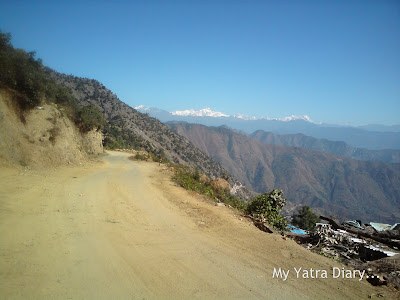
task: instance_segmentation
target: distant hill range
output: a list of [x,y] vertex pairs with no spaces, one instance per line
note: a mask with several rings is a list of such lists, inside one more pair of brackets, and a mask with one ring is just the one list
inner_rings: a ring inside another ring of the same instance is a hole
[[373,221],[393,223],[400,219],[400,169],[398,165],[375,162],[355,160],[317,150],[265,144],[225,127],[208,127],[201,125],[174,122],[168,124],[174,131],[190,140],[197,147],[208,154],[248,187],[260,193],[276,188],[284,190],[287,199],[294,203],[309,205],[325,213],[339,215],[354,219],[358,218],[364,221]]
[[266,144],[270,144],[303,148],[319,150],[359,160],[373,161],[377,161],[389,163],[400,163],[400,150],[392,150],[388,149],[382,150],[370,150],[363,148],[354,148],[344,142],[338,141],[330,141],[326,139],[319,139],[301,134],[296,134],[280,135],[270,132],[259,130],[249,135],[249,136]]
[[220,126],[224,125],[230,128],[240,130],[250,134],[258,130],[261,130],[278,134],[294,134],[301,133],[305,135],[320,139],[326,139],[332,141],[342,141],[354,148],[363,148],[371,150],[396,149],[400,149],[400,126],[368,125],[358,127],[322,124],[316,124],[307,116],[293,116],[280,119],[251,118],[241,115],[229,116],[206,109],[198,111],[190,111],[192,110],[171,113],[160,109],[141,106],[137,106],[136,109],[158,119],[162,122],[175,121],[185,122],[210,126]]

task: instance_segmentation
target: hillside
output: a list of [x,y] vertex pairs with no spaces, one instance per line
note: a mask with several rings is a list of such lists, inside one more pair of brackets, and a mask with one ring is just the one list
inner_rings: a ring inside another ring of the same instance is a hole
[[251,138],[258,140],[266,144],[280,145],[285,146],[305,148],[319,150],[355,159],[370,161],[377,161],[389,163],[400,163],[400,150],[392,150],[388,149],[382,150],[370,150],[362,148],[354,148],[344,142],[338,141],[330,141],[326,139],[319,139],[299,133],[295,134],[280,135],[270,132],[266,132],[262,130],[258,130],[250,135]]
[[[168,126],[153,118],[146,114],[142,114],[124,103],[114,94],[98,81],[90,79],[61,74],[47,68],[46,72],[60,84],[68,89],[78,101],[80,106],[89,105],[97,106],[103,113],[106,123],[104,130],[105,134],[105,138],[104,143],[106,147],[113,148],[141,148],[157,155],[165,156],[169,160],[176,163],[184,164],[196,167],[202,172],[211,177],[219,177],[227,179],[232,185],[239,184],[220,164],[211,159],[208,155],[201,151],[185,138],[170,130]],[[238,196],[245,198],[250,197],[246,190],[238,191]]]
[[0,165],[6,166],[17,165],[24,167],[28,167],[51,168],[63,165],[78,164],[84,162],[92,156],[103,153],[102,136],[101,131],[94,130],[84,133],[80,131],[70,119],[63,115],[62,110],[58,109],[56,105],[44,104],[38,109],[34,109],[24,114],[24,122],[21,121],[20,115],[16,113],[15,106],[13,99],[14,92],[5,90],[0,90]]
[[376,162],[367,162],[354,160],[320,151],[305,149],[264,144],[226,128],[207,127],[200,125],[174,123],[170,125],[173,130],[189,139],[198,147],[219,162],[231,173],[247,186],[258,192],[263,192],[276,188],[283,189],[288,200],[294,203],[306,204],[331,214],[335,214],[351,218],[359,218],[364,221],[397,222],[400,217],[400,170],[394,165]]

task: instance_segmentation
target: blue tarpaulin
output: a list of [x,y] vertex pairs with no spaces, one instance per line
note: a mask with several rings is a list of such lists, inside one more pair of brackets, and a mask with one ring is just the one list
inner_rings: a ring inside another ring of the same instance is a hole
[[307,234],[307,232],[292,225],[289,225],[290,232],[297,234],[303,235]]

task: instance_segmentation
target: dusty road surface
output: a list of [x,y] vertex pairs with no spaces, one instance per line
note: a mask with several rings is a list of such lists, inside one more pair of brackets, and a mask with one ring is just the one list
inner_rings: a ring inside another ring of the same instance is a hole
[[[218,207],[200,197],[175,186],[156,163],[134,162],[127,160],[128,154],[113,152],[103,158],[104,162],[82,167],[71,167],[48,171],[19,171],[7,169],[0,170],[0,299],[257,299],[299,299],[303,298],[322,299],[365,299],[382,291],[387,299],[397,297],[386,289],[373,288],[365,280],[332,278],[332,267],[342,267],[332,261],[311,253],[292,242],[277,235],[269,235],[260,231],[227,207]],[[295,268],[326,270],[329,278],[296,278]],[[273,277],[273,269],[280,268],[291,271],[286,281]]]

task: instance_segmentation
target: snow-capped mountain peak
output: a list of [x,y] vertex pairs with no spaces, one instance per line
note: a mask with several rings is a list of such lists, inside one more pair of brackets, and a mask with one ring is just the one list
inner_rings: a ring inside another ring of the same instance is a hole
[[177,111],[171,112],[172,115],[185,116],[190,116],[209,117],[228,117],[230,116],[223,113],[214,111],[213,112],[210,108],[206,108],[197,111],[193,109],[185,110],[181,111]]
[[140,105],[133,108],[139,111],[149,111],[150,109],[149,107],[142,105]]
[[276,118],[276,120],[285,121],[285,122],[287,121],[302,120],[312,123],[316,123],[307,115],[300,116],[292,115],[291,116],[280,118]]
[[239,114],[235,114],[234,117],[237,118],[244,120],[257,120],[257,118],[255,117],[251,117],[243,114],[237,113]]

